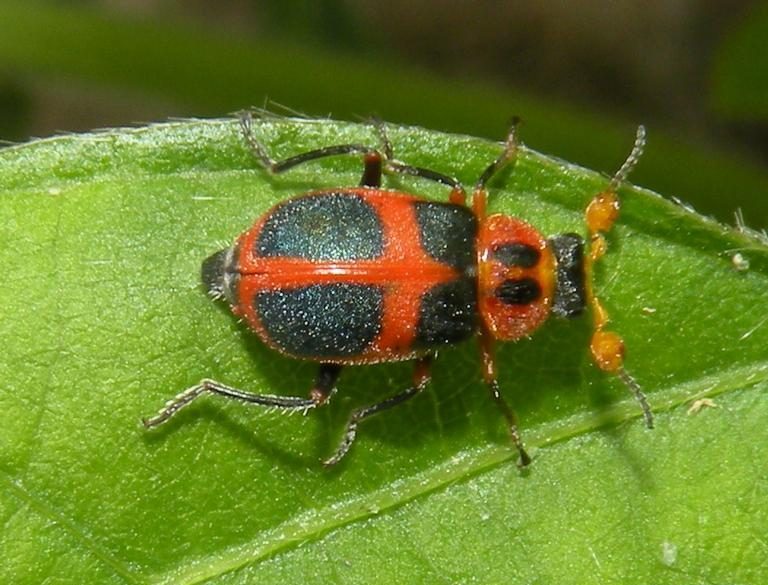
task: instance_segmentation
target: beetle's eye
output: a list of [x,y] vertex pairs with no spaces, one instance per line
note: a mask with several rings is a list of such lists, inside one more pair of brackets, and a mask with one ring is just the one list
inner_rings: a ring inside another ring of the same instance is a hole
[[515,266],[523,268],[530,268],[534,266],[538,263],[540,256],[540,252],[535,248],[525,244],[519,243],[507,243],[496,246],[493,250],[493,259],[508,267]]
[[531,303],[540,297],[541,293],[541,288],[539,284],[535,279],[529,278],[523,278],[521,279],[512,279],[506,280],[495,290],[495,296],[503,303],[509,305],[525,305]]

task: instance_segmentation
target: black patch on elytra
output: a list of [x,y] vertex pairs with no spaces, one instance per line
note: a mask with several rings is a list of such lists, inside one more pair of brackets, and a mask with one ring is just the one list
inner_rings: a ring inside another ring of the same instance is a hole
[[518,243],[507,243],[496,246],[493,250],[492,258],[507,267],[511,267],[515,266],[523,268],[530,268],[536,265],[540,258],[540,253],[537,249],[526,244]]
[[271,341],[284,351],[295,356],[311,358],[324,358],[354,356],[364,351],[380,332],[383,306],[383,291],[379,286],[342,283],[314,285],[291,289],[261,292],[255,296],[254,306]]
[[422,296],[418,324],[414,343],[416,347],[428,347],[459,342],[473,335],[476,330],[476,319],[477,307],[476,284],[474,279],[466,278],[439,285],[434,287]]
[[495,291],[495,296],[503,303],[509,305],[526,305],[531,303],[540,298],[542,292],[539,283],[535,279],[526,277],[527,278],[505,280]]
[[266,219],[254,248],[257,257],[290,257],[321,261],[349,261],[363,259],[373,259],[383,254],[383,234],[381,222],[374,208],[361,197],[355,194],[330,192],[291,199],[277,206]]
[[451,266],[463,272],[475,263],[475,242],[477,231],[477,221],[473,213],[467,207],[453,204],[425,201],[415,201],[414,205],[422,247],[433,259]]
[[584,264],[584,240],[578,234],[568,233],[550,238],[549,243],[554,253],[557,266],[555,291],[552,312],[559,316],[569,318],[577,316],[583,312],[586,306],[586,294]]

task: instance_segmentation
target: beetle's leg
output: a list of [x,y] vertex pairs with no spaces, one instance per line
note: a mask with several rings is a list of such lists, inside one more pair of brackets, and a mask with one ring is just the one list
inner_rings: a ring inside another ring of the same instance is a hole
[[425,389],[431,380],[430,367],[434,356],[430,355],[419,359],[415,365],[413,385],[407,389],[381,402],[365,407],[354,410],[349,418],[343,438],[334,455],[323,462],[325,466],[331,466],[336,464],[346,455],[355,439],[359,423],[365,419],[378,413],[391,408],[415,396]]
[[596,364],[604,371],[617,375],[633,394],[640,405],[648,428],[653,428],[653,416],[645,395],[636,381],[624,370],[624,344],[622,338],[615,332],[605,330],[610,317],[593,290],[593,266],[605,253],[607,246],[604,234],[610,230],[618,215],[620,205],[616,191],[626,179],[641,157],[645,144],[645,129],[641,125],[637,131],[636,139],[631,152],[621,167],[612,178],[607,188],[593,198],[586,209],[585,216],[590,242],[590,250],[587,256],[585,266],[587,301],[591,308],[594,322],[594,331],[590,345],[591,353]]
[[487,185],[490,181],[497,173],[508,165],[512,164],[516,161],[520,145],[517,131],[520,121],[519,117],[513,117],[510,129],[505,142],[504,150],[483,172],[475,185],[473,192],[473,196],[472,207],[477,217],[481,218],[485,217],[488,193],[487,192]]
[[197,398],[207,393],[217,394],[229,398],[287,411],[306,411],[321,405],[327,401],[334,388],[341,369],[341,365],[331,364],[321,364],[308,398],[293,396],[283,396],[251,393],[234,388],[209,379],[204,379],[200,383],[185,390],[168,402],[160,412],[153,417],[142,419],[145,428],[152,428],[162,424]]
[[[375,148],[360,144],[349,144],[333,145],[305,152],[279,161],[271,158],[264,147],[255,137],[252,127],[253,118],[250,112],[245,112],[239,118],[242,134],[253,155],[265,169],[274,174],[279,174],[306,162],[333,156],[351,154],[362,154],[366,156],[366,172],[362,183],[367,186],[375,186],[365,182],[368,172],[368,155],[380,160],[381,156]],[[379,178],[382,171],[379,171]]]
[[483,378],[487,385],[492,399],[502,413],[506,420],[509,434],[512,442],[518,451],[520,458],[517,465],[524,467],[531,463],[531,459],[524,447],[519,432],[515,413],[501,395],[496,372],[493,336],[483,328],[479,335],[479,340],[481,353]]
[[361,178],[360,185],[366,187],[381,187],[383,166],[381,154],[377,151],[374,152],[366,153],[364,157],[364,170]]
[[381,143],[381,148],[384,154],[384,167],[387,171],[417,177],[435,182],[452,188],[449,199],[451,203],[464,205],[466,201],[466,192],[464,187],[458,179],[426,168],[409,165],[395,159],[392,145],[387,133],[385,124],[380,119],[373,119],[372,124],[379,135]]

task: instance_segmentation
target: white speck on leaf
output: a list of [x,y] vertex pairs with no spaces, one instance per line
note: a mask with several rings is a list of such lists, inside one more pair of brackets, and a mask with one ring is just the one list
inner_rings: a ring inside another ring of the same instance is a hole
[[671,566],[675,564],[677,559],[677,546],[671,542],[665,541],[661,543],[662,555],[662,562],[667,566]]
[[741,253],[737,252],[731,258],[734,269],[740,272],[744,272],[749,270],[750,264],[749,260],[744,257]]
[[718,406],[712,399],[706,398],[701,398],[703,399],[698,399],[693,402],[687,411],[688,416],[697,414],[704,408],[718,408]]

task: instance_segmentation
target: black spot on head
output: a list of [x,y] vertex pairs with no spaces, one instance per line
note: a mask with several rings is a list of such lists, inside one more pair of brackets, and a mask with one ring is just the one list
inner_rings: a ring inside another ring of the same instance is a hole
[[506,280],[495,290],[495,296],[506,305],[524,305],[529,304],[538,299],[541,295],[541,288],[538,282],[532,278],[524,278],[520,279],[512,279]]
[[494,247],[492,255],[493,259],[508,267],[515,266],[523,268],[530,268],[536,265],[540,258],[540,252],[535,248],[525,244],[519,243],[505,243]]

